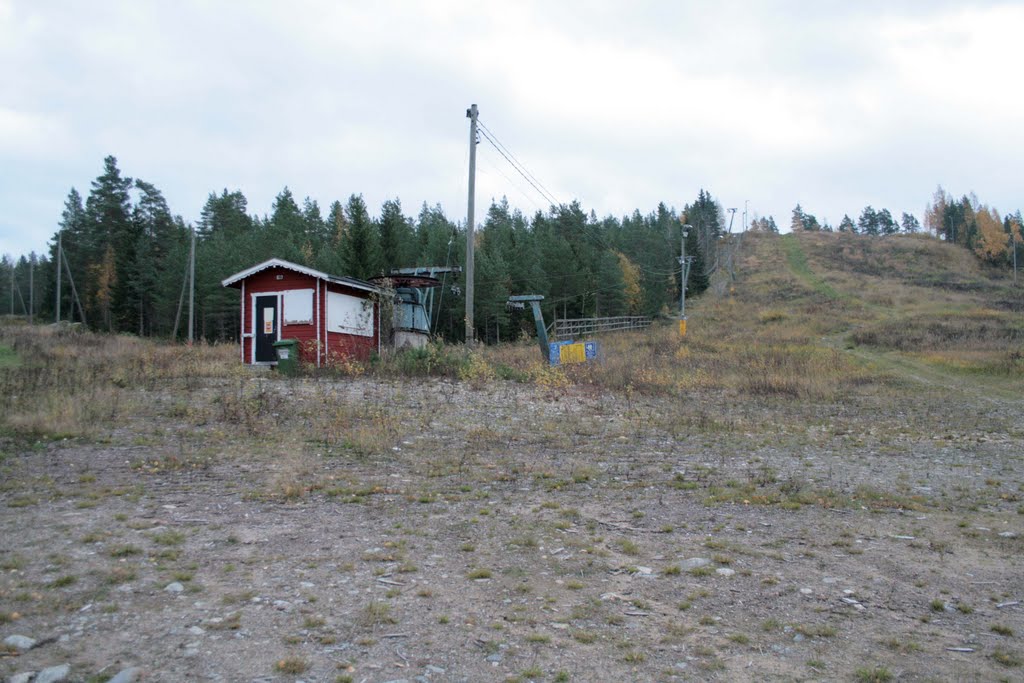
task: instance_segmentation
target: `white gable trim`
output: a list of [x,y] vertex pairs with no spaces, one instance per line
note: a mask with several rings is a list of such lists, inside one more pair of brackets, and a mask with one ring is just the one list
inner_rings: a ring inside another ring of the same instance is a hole
[[378,291],[378,288],[369,283],[353,278],[333,276],[326,273],[281,259],[273,258],[222,280],[222,286],[227,287],[269,268],[278,267],[294,271],[314,278],[318,278],[339,284],[370,292]]

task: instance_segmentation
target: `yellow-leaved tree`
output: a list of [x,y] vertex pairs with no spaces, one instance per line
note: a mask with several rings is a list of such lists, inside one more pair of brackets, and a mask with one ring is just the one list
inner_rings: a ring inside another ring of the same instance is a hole
[[109,330],[113,331],[113,320],[112,309],[113,293],[117,280],[114,250],[112,244],[107,244],[103,259],[92,267],[93,276],[95,287],[92,296],[93,305],[99,312],[104,326]]
[[639,268],[624,254],[620,252],[616,252],[625,285],[625,299],[629,313],[636,316],[640,313],[643,299],[641,285],[641,274]]
[[1004,263],[1009,253],[1008,249],[1010,240],[1010,236],[1004,229],[1002,220],[996,210],[981,204],[974,215],[978,236],[974,252],[981,258],[991,263]]

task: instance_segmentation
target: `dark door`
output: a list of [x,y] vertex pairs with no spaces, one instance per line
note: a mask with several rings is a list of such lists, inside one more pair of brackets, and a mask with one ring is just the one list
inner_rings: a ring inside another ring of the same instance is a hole
[[274,295],[255,297],[256,314],[255,319],[255,362],[268,362],[277,360],[273,344],[278,338],[279,317],[277,313],[277,303],[278,297]]

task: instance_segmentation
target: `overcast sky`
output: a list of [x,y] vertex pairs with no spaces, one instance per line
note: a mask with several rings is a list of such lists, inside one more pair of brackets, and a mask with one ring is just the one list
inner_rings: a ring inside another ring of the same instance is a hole
[[[971,191],[1003,213],[1022,208],[1020,160],[1024,157],[1024,50],[1024,2],[722,1],[489,2],[450,0],[403,2],[152,0],[0,0],[0,253],[41,252],[54,233],[70,187],[86,196],[108,153],[117,157],[122,173],[154,183],[175,212],[194,222],[210,192],[239,189],[248,197],[250,212],[264,216],[283,187],[327,205],[361,192],[375,215],[385,199],[399,197],[407,214],[415,215],[423,202],[440,203],[450,218],[465,221],[468,154],[467,106],[478,103],[481,120],[559,201],[577,200],[600,216],[652,211],[659,201],[680,208],[705,187],[724,206],[771,216],[787,227],[794,204],[833,224],[868,205],[921,216],[938,183],[957,196]],[[478,146],[478,221],[492,198],[505,196],[528,215],[548,204],[484,141]]]

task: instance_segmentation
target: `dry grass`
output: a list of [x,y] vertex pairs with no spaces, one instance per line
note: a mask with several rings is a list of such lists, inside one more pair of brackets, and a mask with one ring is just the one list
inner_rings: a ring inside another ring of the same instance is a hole
[[236,347],[232,345],[197,345],[190,348],[131,337],[95,334],[74,328],[47,326],[2,325],[0,329],[0,345],[10,349],[20,360],[0,370],[0,405],[3,415],[1,427],[17,435],[56,438],[95,435],[97,426],[107,423],[134,409],[132,394],[134,390],[154,391],[174,387],[195,388],[204,379],[237,375],[241,371],[235,360]]

